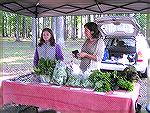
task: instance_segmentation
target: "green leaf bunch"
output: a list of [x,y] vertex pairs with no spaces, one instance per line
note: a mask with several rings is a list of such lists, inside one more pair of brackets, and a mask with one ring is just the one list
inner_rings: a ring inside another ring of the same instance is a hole
[[108,72],[102,72],[98,70],[93,70],[90,76],[89,75],[89,80],[92,84],[92,89],[93,87],[96,91],[100,92],[104,92],[112,90],[111,89],[111,74]]
[[33,68],[35,74],[40,75],[45,75],[52,76],[54,69],[56,64],[54,60],[41,58],[40,59],[37,66],[35,68],[34,66],[34,70]]
[[92,84],[91,87],[92,88],[96,91],[100,92],[104,92],[112,90],[116,90],[120,89],[129,91],[133,91],[134,87],[134,83],[136,79],[137,81],[139,78],[137,74],[137,72],[135,68],[131,66],[128,67],[123,70],[125,71],[119,72],[120,71],[107,72],[103,72],[99,70],[93,70],[88,79],[91,84]]
[[133,91],[134,86],[133,82],[127,80],[121,79],[120,78],[117,82],[117,85],[121,88],[129,91]]

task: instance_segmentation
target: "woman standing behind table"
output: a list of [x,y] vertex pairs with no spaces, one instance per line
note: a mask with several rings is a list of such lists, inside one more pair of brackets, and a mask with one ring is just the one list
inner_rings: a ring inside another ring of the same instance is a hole
[[87,39],[86,40],[83,45],[81,49],[81,52],[77,54],[77,57],[81,59],[80,65],[80,69],[84,72],[89,69],[90,70],[101,68],[97,66],[99,65],[97,64],[100,64],[102,60],[104,52],[105,45],[101,35],[100,36],[100,31],[98,29],[98,25],[96,23],[92,22],[89,22],[84,25],[84,33]]
[[39,59],[43,57],[45,59],[59,60],[63,61],[64,59],[62,51],[61,46],[55,43],[54,35],[53,34],[52,30],[48,28],[44,28],[42,31],[40,41],[36,49],[34,56],[34,66],[37,66],[38,64]]

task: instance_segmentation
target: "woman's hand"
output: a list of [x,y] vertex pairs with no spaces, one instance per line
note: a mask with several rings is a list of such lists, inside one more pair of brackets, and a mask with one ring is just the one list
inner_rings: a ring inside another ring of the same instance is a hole
[[88,56],[88,54],[84,52],[80,52],[82,53],[78,53],[77,56],[79,58],[83,58]]
[[91,55],[84,52],[80,52],[82,53],[78,53],[77,56],[79,58],[87,58],[92,60],[97,61],[97,59],[96,55]]

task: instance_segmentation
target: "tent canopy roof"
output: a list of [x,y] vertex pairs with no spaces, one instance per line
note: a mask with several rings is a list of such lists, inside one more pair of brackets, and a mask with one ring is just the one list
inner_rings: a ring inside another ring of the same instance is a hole
[[150,13],[150,1],[148,0],[0,0],[0,10],[7,11],[14,13],[22,14],[23,15],[35,17],[48,16],[54,16],[73,15],[94,14],[98,14],[104,13],[102,14],[109,13],[140,13],[138,12],[145,13]]

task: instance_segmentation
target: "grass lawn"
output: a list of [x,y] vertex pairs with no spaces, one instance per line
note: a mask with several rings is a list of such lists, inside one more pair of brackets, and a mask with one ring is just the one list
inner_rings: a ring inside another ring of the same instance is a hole
[[26,71],[31,69],[32,68],[34,52],[35,49],[32,45],[31,47],[31,42],[29,41],[23,41],[17,42],[13,39],[4,38],[2,39],[1,37],[0,42],[0,62],[1,70],[0,75],[2,76],[9,75],[7,76],[12,75],[14,75],[26,73]]
[[[3,37],[5,38],[0,37],[0,67],[1,65],[0,72],[0,76],[18,75],[27,73],[33,69],[33,60],[35,48],[32,46],[31,45],[31,41],[24,41],[16,42],[15,39],[11,38],[9,38]],[[83,40],[78,41],[74,40],[68,40],[70,41],[66,41],[63,46],[63,50],[62,48],[64,54],[65,62],[69,62],[69,61],[73,60],[78,63],[80,62],[72,57],[72,53],[70,52],[76,49],[80,50],[82,43],[83,45]]]

